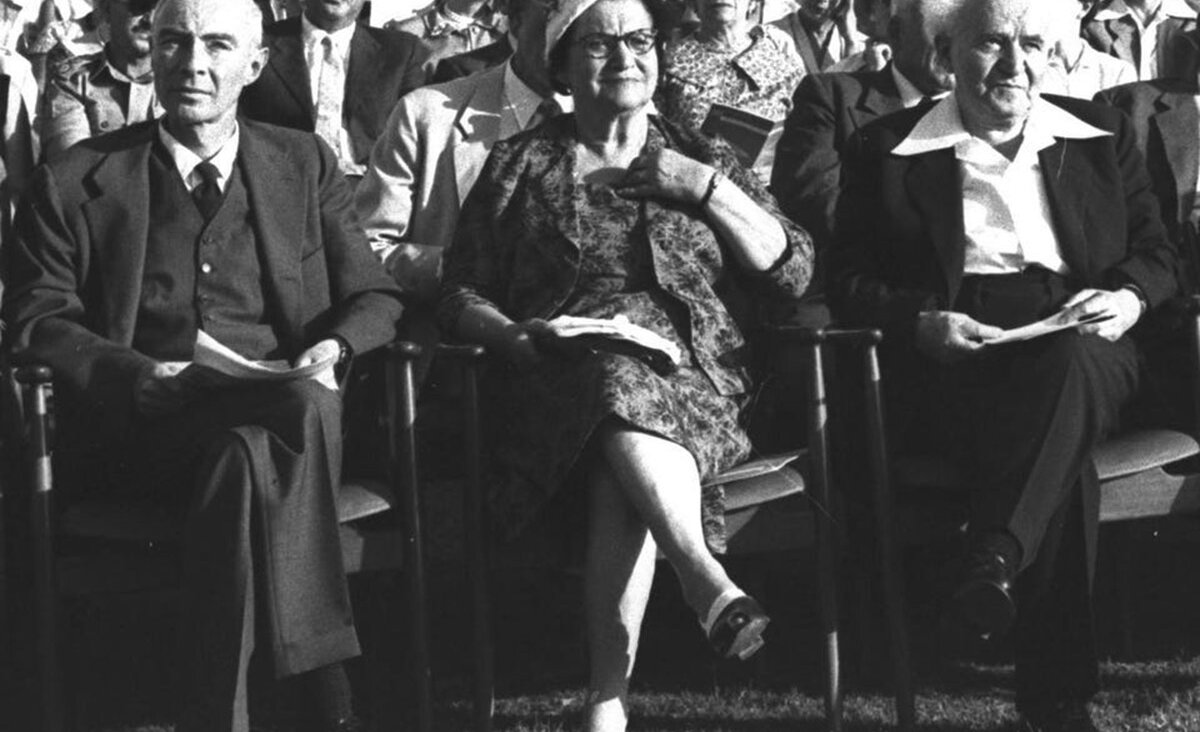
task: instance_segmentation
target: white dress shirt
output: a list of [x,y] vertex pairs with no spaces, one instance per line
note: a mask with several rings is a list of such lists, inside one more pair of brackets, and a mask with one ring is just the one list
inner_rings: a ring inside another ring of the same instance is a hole
[[[520,79],[509,62],[505,66],[503,86],[503,107],[500,114],[499,139],[504,140],[526,129],[531,119],[544,99]],[[573,109],[572,97],[558,94],[552,96],[558,104],[562,113],[570,113]]]
[[1142,80],[1150,80],[1158,77],[1158,28],[1168,18],[1195,19],[1198,13],[1184,0],[1163,0],[1157,11],[1143,22],[1122,0],[1114,0],[1108,7],[1097,12],[1093,20],[1102,21],[1129,18],[1138,30],[1139,46],[1140,51],[1137,65],[1138,77]]
[[[915,107],[921,103],[926,96],[901,72],[892,64],[890,67],[891,74],[898,91],[902,105],[906,109]],[[931,96],[932,99],[939,100],[947,96],[948,92],[943,92]]]
[[[330,100],[336,119],[345,120],[342,112],[344,100],[345,80],[349,64],[350,48],[355,28],[355,23],[329,34],[310,22],[306,15],[301,15],[302,41],[309,77],[314,113],[320,106],[321,75],[325,70],[324,60],[323,39],[327,36],[332,40],[333,54],[340,67],[331,73],[339,73],[331,87],[339,91],[338,99]],[[343,174],[361,175],[365,167],[355,163],[348,133],[343,122],[339,127],[338,140],[329,142],[337,155]]]
[[160,140],[166,147],[182,180],[190,194],[203,180],[196,168],[199,164],[206,161],[212,164],[217,170],[216,182],[220,190],[224,193],[231,175],[239,147],[239,128],[236,122],[232,134],[222,145],[219,150],[207,159],[202,158],[174,138],[166,128],[165,123],[160,123],[158,129]]
[[1052,103],[1036,98],[1026,122],[1020,147],[1011,161],[986,142],[965,131],[956,99],[953,92],[921,118],[909,134],[891,153],[906,156],[953,148],[958,164],[962,189],[965,242],[964,275],[1005,274],[1020,272],[1030,265],[1037,265],[1062,274],[1068,273],[1054,228],[1038,155],[1040,151],[1055,144],[1056,138],[1085,139],[1106,136],[1110,134],[1084,122]]
[[1058,53],[1054,54],[1042,84],[1041,92],[1057,94],[1090,100],[1101,90],[1138,80],[1137,70],[1127,61],[1097,51],[1080,38],[1074,60],[1068,65],[1063,63]]

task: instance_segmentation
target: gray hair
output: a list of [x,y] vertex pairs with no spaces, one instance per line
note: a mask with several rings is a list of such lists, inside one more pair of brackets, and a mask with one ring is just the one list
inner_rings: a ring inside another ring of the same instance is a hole
[[951,23],[958,7],[964,4],[964,0],[892,0],[891,7],[891,17],[918,20],[923,24],[932,37],[947,34],[951,31]]
[[[957,37],[982,11],[983,4],[1010,3],[1021,3],[1029,10],[1035,9],[1039,11],[1050,12],[1052,20],[1047,39],[1051,44],[1058,41],[1062,36],[1078,32],[1078,22],[1073,15],[1068,16],[1066,10],[1077,9],[1078,3],[1074,0],[951,0],[952,8],[947,15],[942,31],[952,38]],[[1063,22],[1070,18],[1071,22]]]
[[[261,9],[253,0],[220,0],[222,11],[237,8],[246,14],[246,21],[249,26],[249,35],[250,45],[256,48],[262,46],[262,37],[263,17]],[[155,6],[151,18],[153,27],[158,28],[159,18],[165,7],[179,0],[160,0]]]

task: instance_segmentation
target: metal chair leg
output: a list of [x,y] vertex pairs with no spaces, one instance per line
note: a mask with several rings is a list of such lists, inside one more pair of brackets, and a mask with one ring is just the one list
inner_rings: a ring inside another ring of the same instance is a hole
[[485,353],[482,347],[468,347],[464,362],[465,376],[464,394],[465,404],[464,424],[467,477],[464,492],[464,508],[468,579],[473,610],[472,625],[474,648],[474,680],[472,693],[473,729],[477,732],[491,732],[494,712],[494,652],[491,625],[489,535],[483,496],[482,453],[479,390],[480,369]]
[[387,369],[387,397],[393,434],[389,435],[390,462],[393,479],[399,489],[405,535],[404,569],[410,632],[404,654],[409,658],[416,699],[417,729],[423,732],[433,732],[433,710],[426,589],[418,487],[415,435],[416,408],[413,375],[413,361],[420,355],[420,349],[411,343],[399,342],[388,347],[392,367]]

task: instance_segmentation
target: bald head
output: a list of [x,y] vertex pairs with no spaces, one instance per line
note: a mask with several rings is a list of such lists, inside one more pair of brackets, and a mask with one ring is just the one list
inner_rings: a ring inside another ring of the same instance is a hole
[[1037,95],[1059,32],[1055,20],[1059,15],[1056,0],[963,0],[950,17],[948,36],[939,39],[939,55],[956,76],[958,102],[964,123],[972,134],[995,141],[1015,137],[1021,130]]
[[220,146],[235,129],[237,105],[242,90],[257,79],[266,61],[267,53],[261,42],[261,14],[252,0],[163,0],[154,13],[152,63],[158,97],[166,112],[168,130],[181,142],[199,154],[213,145]]

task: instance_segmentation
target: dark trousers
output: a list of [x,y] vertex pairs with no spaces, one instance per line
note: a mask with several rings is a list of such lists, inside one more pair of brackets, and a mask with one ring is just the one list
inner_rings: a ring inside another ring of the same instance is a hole
[[187,684],[180,730],[192,731],[247,730],[246,673],[256,641],[269,651],[277,677],[295,674],[356,656],[359,652],[342,562],[335,497],[341,469],[341,396],[311,380],[214,391],[176,414],[135,424],[131,440],[115,448],[109,466],[126,499],[164,501],[182,513],[184,529],[184,656]]
[[[1122,406],[1134,395],[1139,380],[1136,346],[1127,336],[1113,342],[1069,330],[1026,342],[996,346],[949,366],[920,359],[906,366],[908,394],[891,408],[903,426],[900,442],[911,449],[917,443],[953,453],[970,475],[970,526],[972,531],[1001,530],[1013,535],[1022,550],[1016,633],[1017,669],[1019,700],[1039,696],[1088,696],[1095,691],[1097,674],[1091,611],[1091,582],[1098,525],[1098,484],[1090,458],[1091,450],[1114,429]],[[1072,293],[1062,277],[1042,269],[1020,274],[966,278],[955,308],[982,322],[1009,328],[1053,314]]]

